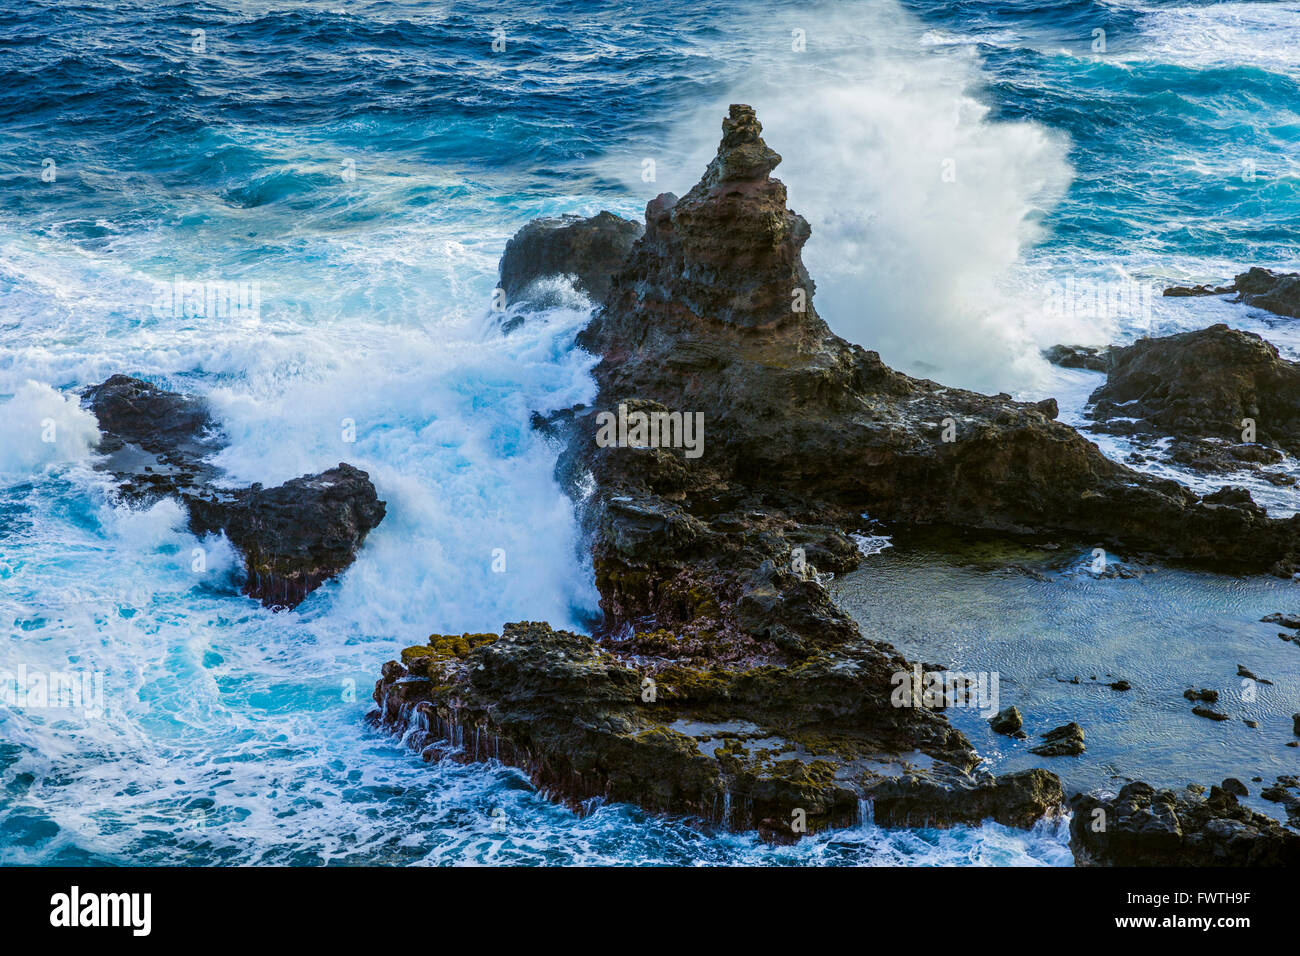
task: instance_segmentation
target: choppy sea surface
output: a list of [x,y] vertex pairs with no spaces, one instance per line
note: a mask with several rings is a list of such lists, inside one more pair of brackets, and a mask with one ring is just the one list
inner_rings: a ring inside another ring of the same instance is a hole
[[[1036,349],[1060,341],[1099,343],[1227,321],[1258,331],[1295,356],[1298,325],[1217,300],[1164,300],[1141,293],[1168,281],[1223,280],[1248,263],[1295,269],[1300,200],[1300,3],[1099,2],[652,3],[185,2],[0,2],[0,671],[99,674],[104,700],[92,711],[0,705],[0,863],[274,863],[1069,864],[1060,828],[890,831],[863,823],[782,849],[609,805],[580,816],[549,802],[509,768],[426,764],[362,724],[380,664],[430,633],[489,629],[527,618],[581,629],[597,608],[571,505],[551,477],[555,453],[529,427],[529,416],[592,398],[591,358],[572,346],[590,306],[576,294],[503,337],[489,307],[504,240],[534,215],[607,210],[634,217],[657,192],[690,188],[713,150],[728,102],[756,106],[795,207],[814,227],[806,253],[821,313],[837,331],[903,369],[962,386],[1062,398],[1063,417],[1075,421],[1096,378],[1046,367]],[[987,661],[1024,680],[1049,664],[1138,673],[1153,699],[1182,678],[1135,650],[1201,623],[1242,656],[1259,636],[1259,656],[1230,663],[1184,636],[1186,675],[1242,662],[1276,681],[1279,713],[1300,669],[1248,627],[1251,614],[1296,606],[1284,583],[1165,572],[1134,581],[1037,585],[910,558],[901,548],[868,558],[861,581],[838,582],[843,601],[910,655],[965,666]],[[94,462],[95,427],[73,392],[118,371],[209,398],[231,443],[218,457],[231,482],[272,484],[346,460],[369,471],[389,509],[354,566],[291,613],[274,614],[239,596],[235,557],[221,540],[195,541],[172,503],[137,512],[115,505]],[[1140,773],[1180,780],[1227,771],[1233,752],[1186,756],[1199,725],[1138,761],[1159,716],[1130,720],[1090,689],[1073,702],[1034,701],[1085,723],[1099,751],[1078,786]],[[258,309],[218,319],[160,305],[174,281],[256,284]],[[1046,649],[1028,639],[1055,619],[1064,587],[1072,617]],[[1000,770],[1020,759],[959,721]],[[1237,776],[1278,767],[1248,744]],[[889,602],[866,601],[885,579],[902,582]],[[1020,635],[986,610],[1013,608]],[[954,601],[986,611],[957,620]],[[1295,510],[1283,491],[1268,507]]]

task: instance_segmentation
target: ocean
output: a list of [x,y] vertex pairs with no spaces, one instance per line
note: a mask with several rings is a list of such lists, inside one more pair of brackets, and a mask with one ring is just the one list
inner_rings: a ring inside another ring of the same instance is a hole
[[[498,630],[508,620],[590,628],[599,598],[572,506],[551,474],[557,451],[530,427],[530,416],[592,400],[592,358],[573,344],[591,305],[575,292],[504,336],[490,306],[504,241],[533,216],[608,211],[635,218],[660,191],[685,192],[705,168],[729,102],[754,104],[795,209],[813,225],[804,260],[817,283],[816,308],[834,330],[907,372],[966,387],[1061,400],[1062,419],[1076,421],[1100,374],[1049,367],[1038,349],[1059,342],[1100,344],[1229,321],[1300,355],[1300,325],[1219,300],[1161,300],[1162,285],[1224,280],[1248,266],[1300,267],[1300,2],[1023,2],[664,3],[296,2],[0,2],[0,671],[99,675],[104,705],[94,710],[0,706],[0,864],[648,864],[1069,865],[1063,827],[884,830],[869,820],[783,848],[610,804],[572,813],[500,765],[427,764],[363,722],[381,664],[431,633]],[[114,503],[109,478],[93,468],[96,427],[75,392],[119,372],[208,398],[231,443],[216,458],[230,484],[274,484],[347,461],[369,472],[389,510],[352,567],[292,612],[274,613],[239,595],[238,559],[224,540],[195,540],[173,502],[138,511]],[[1282,584],[1248,580],[1221,602],[1222,580],[1174,574],[1149,586],[1141,615],[1121,595],[1089,594],[1082,618],[1150,644],[1164,607],[1223,615],[1235,635]],[[876,624],[911,627],[899,648],[968,663],[979,653],[950,635],[926,645],[926,596],[875,612]],[[176,305],[166,291],[178,282],[242,289],[247,307],[219,317]],[[1103,751],[1118,775],[1139,740],[1107,699],[1073,710],[1115,738]],[[1144,771],[1190,781],[1221,766],[1171,748]],[[1273,513],[1296,511],[1294,490],[1252,486]],[[964,580],[959,594],[1012,601],[1010,591]],[[995,658],[1005,672],[1025,659],[1009,635]],[[864,564],[900,573],[888,549]]]

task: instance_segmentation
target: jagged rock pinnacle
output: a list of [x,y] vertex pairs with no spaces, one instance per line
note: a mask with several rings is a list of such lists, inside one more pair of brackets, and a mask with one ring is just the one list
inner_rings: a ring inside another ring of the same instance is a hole
[[799,255],[811,231],[807,222],[788,208],[785,184],[769,175],[782,158],[763,142],[760,124],[752,107],[734,103],[722,124],[723,135],[718,151],[699,182],[681,199],[666,192],[647,204],[645,233],[615,279],[606,311],[581,339],[585,346],[601,353],[633,343],[652,327],[671,335],[676,323],[719,322],[747,330],[791,328],[818,339],[827,332],[812,308],[813,286]]
[[710,188],[720,183],[764,180],[783,158],[767,146],[761,136],[762,127],[752,107],[744,104],[731,104],[728,117],[722,121],[723,137],[717,153],[701,182],[702,187]]

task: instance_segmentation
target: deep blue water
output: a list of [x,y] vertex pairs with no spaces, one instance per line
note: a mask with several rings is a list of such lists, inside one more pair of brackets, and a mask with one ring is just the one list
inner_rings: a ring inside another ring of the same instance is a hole
[[[379,664],[432,631],[487,630],[520,618],[578,627],[596,604],[569,503],[550,478],[554,452],[529,431],[529,415],[591,398],[590,359],[571,346],[588,308],[578,296],[503,339],[486,313],[502,244],[529,217],[561,212],[637,214],[658,191],[689,189],[713,150],[727,102],[755,104],[796,208],[814,227],[805,258],[818,284],[817,307],[834,328],[902,367],[973,387],[1078,397],[1086,382],[1045,368],[1036,347],[1063,339],[1105,341],[1230,317],[1295,350],[1294,330],[1219,302],[1154,302],[1149,310],[1063,315],[1046,307],[1057,284],[1223,279],[1247,262],[1295,268],[1300,202],[1300,3],[1165,3],[540,3],[75,3],[0,1],[0,624],[0,669],[89,670],[104,675],[104,714],[0,707],[0,862],[698,862],[913,863],[1069,861],[1059,836],[984,828],[935,833],[860,828],[777,849],[608,806],[583,819],[537,796],[514,771],[425,765],[361,724]],[[390,511],[354,567],[291,614],[273,615],[238,596],[233,557],[220,541],[195,542],[170,504],[137,514],[113,506],[91,465],[94,428],[70,392],[120,371],[209,396],[232,442],[219,459],[233,482],[276,482],[347,459],[370,471]],[[258,283],[261,312],[225,320],[158,311],[158,285],[174,278]],[[207,548],[207,571],[190,570],[194,547]],[[507,573],[490,570],[495,547],[508,553]],[[356,443],[343,441],[343,419],[356,422]]]

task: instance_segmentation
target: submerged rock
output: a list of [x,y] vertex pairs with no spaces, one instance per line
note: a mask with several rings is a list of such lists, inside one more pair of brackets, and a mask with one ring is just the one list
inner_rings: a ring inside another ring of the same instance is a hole
[[1157,866],[1293,866],[1300,863],[1300,836],[1270,818],[1240,805],[1235,794],[1214,786],[1206,797],[1189,789],[1179,792],[1156,789],[1141,781],[1125,785],[1117,795],[1081,794],[1072,798],[1071,849],[1077,865]]
[[1275,612],[1262,618],[1260,622],[1277,624],[1287,628],[1300,630],[1300,615],[1293,615],[1280,612]]
[[586,219],[576,216],[536,219],[522,227],[507,244],[500,263],[500,283],[509,305],[529,296],[529,287],[539,279],[562,275],[572,277],[577,288],[598,303],[603,302],[609,291],[611,279],[644,229],[642,225],[603,211],[597,215]]
[[1049,757],[1078,755],[1086,751],[1083,729],[1075,722],[1071,722],[1043,734],[1044,743],[1034,748],[1030,752],[1036,755]]
[[323,473],[296,478],[276,488],[218,489],[213,483],[220,473],[206,460],[226,443],[203,401],[161,389],[147,382],[118,374],[103,383],[83,391],[83,404],[96,415],[101,433],[100,452],[106,456],[102,466],[119,480],[119,493],[131,502],[147,504],[162,497],[174,497],[188,509],[190,529],[199,535],[223,532],[244,557],[246,573],[244,592],[270,607],[294,607],[319,585],[350,566],[367,535],[384,518],[385,506],[365,472],[343,463]]
[[1280,775],[1274,784],[1261,789],[1260,795],[1263,799],[1280,804],[1286,814],[1289,825],[1293,827],[1300,827],[1300,779],[1292,775]]
[[[1292,454],[1300,454],[1300,364],[1280,358],[1276,347],[1256,335],[1219,324],[1202,330],[1149,339],[1112,349],[1107,381],[1092,393],[1092,416],[1102,429],[1133,432],[1132,419],[1146,424],[1149,429],[1181,437],[1209,437],[1233,445],[1252,443],[1280,448]],[[1255,435],[1250,442],[1243,438],[1243,433]]]

